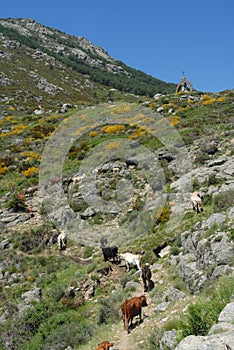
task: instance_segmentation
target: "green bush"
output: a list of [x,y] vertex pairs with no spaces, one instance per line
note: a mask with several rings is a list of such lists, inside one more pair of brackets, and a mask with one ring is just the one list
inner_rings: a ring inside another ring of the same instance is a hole
[[57,312],[51,317],[41,324],[36,335],[35,335],[25,347],[25,350],[51,350],[53,349],[62,350],[69,346],[81,345],[89,341],[93,334],[95,330],[95,325],[85,320],[75,312],[71,311],[66,312]]
[[46,339],[42,347],[38,348],[41,350],[63,350],[69,346],[73,347],[77,345],[77,344],[81,345],[87,343],[91,338],[94,332],[94,325],[92,324],[83,322],[81,323],[75,322],[68,323],[68,322],[61,325],[52,331]]
[[87,245],[84,249],[83,256],[84,259],[91,257],[93,253],[93,249],[95,248],[88,246]]
[[40,303],[35,305],[34,308],[30,308],[26,313],[12,320],[1,325],[0,330],[0,335],[3,343],[9,342],[9,349],[14,350],[20,350],[25,349],[25,345],[37,332],[41,324],[51,317],[54,312],[58,312],[59,306],[56,304],[51,304],[47,301],[41,301]]
[[182,333],[184,337],[192,334],[195,335],[207,335],[211,327],[218,321],[218,317],[220,313],[225,306],[229,301],[234,292],[234,282],[232,278],[226,277],[221,279],[216,289],[213,288],[213,286],[207,289],[204,296],[198,298],[195,304],[190,305],[188,309],[188,314],[186,320],[182,325]]
[[11,199],[6,203],[6,208],[9,209],[13,210],[15,212],[29,212],[29,211],[25,203],[25,200],[21,198],[17,198],[16,194],[15,196],[14,194]]
[[126,296],[125,292],[124,291],[122,292],[116,292],[112,294],[108,297],[103,298],[99,300],[98,317],[97,315],[98,320],[98,324],[113,322],[118,320],[120,316],[119,317],[119,312],[121,305],[124,300]]
[[228,191],[222,192],[218,194],[213,197],[213,206],[214,212],[226,211],[229,208],[234,206],[234,190],[232,189],[231,189]]
[[234,229],[232,228],[231,227],[228,231],[228,233],[229,239],[234,241]]
[[149,350],[159,350],[161,349],[160,344],[160,339],[162,338],[163,332],[162,330],[156,328],[149,336],[146,343],[146,349]]
[[50,288],[50,294],[57,302],[64,296],[65,292],[64,287],[58,284]]

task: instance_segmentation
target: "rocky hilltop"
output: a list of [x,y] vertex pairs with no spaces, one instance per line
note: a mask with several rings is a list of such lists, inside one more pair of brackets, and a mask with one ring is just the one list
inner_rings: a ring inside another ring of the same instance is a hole
[[[103,61],[112,74],[129,76],[129,70],[122,66],[123,70],[114,67],[119,65],[105,51],[92,45],[87,39],[72,37],[53,29],[44,27],[29,19],[0,20],[1,44],[0,58],[11,64],[11,70],[1,73],[0,127],[1,145],[0,162],[1,192],[0,225],[0,349],[7,350],[37,349],[80,350],[91,350],[104,340],[114,343],[113,349],[212,350],[234,349],[234,211],[233,114],[234,92],[229,90],[219,93],[183,92],[179,93],[163,92],[149,96],[132,94],[104,86],[80,72],[76,72],[76,92],[80,96],[75,98],[69,86],[73,72],[67,65],[49,52],[51,48],[63,58],[72,53],[89,62],[90,66],[103,70]],[[117,245],[119,253],[130,252],[140,256],[142,267],[148,262],[152,273],[150,291],[144,291],[141,273],[134,265],[127,271],[124,260],[104,261],[100,245],[102,241],[109,246]],[[124,299],[146,294],[148,306],[143,308],[143,323],[135,318],[129,334],[123,329],[120,307]],[[202,203],[202,211],[198,213],[192,207],[190,196],[195,191],[199,192]],[[66,249],[59,250],[57,239],[61,232],[67,235]],[[54,71],[53,89],[47,74]],[[24,90],[20,90],[20,82],[32,87]],[[38,85],[43,73],[47,81]]]
[[153,96],[157,92],[175,91],[175,85],[167,83],[127,66],[111,57],[103,48],[94,45],[86,38],[69,35],[58,30],[44,26],[31,19],[0,19],[0,52],[1,70],[0,77],[1,99],[5,101],[13,100],[16,108],[28,110],[29,106],[35,109],[57,110],[64,103],[69,103],[74,105],[98,103],[118,98],[124,100],[126,99],[125,94],[132,94]]

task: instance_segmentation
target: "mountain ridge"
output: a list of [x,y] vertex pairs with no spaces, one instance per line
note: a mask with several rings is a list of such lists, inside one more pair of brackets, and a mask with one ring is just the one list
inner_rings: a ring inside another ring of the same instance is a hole
[[[64,102],[76,103],[80,100],[83,102],[102,102],[111,99],[109,90],[115,88],[119,93],[121,99],[125,93],[141,96],[152,96],[157,93],[169,93],[175,91],[175,84],[167,83],[128,66],[121,62],[114,59],[102,48],[94,45],[87,39],[81,36],[74,36],[70,34],[66,34],[56,29],[42,25],[31,19],[0,19],[0,55],[2,70],[0,77],[0,84],[3,95],[6,88],[9,94],[9,86],[22,86],[22,90],[31,91],[35,100],[41,92],[46,93],[45,98],[49,95],[53,95],[56,101],[68,99]],[[45,82],[37,86],[40,79]],[[17,95],[12,93],[13,98]]]

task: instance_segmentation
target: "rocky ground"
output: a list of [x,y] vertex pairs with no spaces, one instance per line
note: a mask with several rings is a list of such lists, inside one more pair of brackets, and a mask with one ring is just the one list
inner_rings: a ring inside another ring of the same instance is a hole
[[[11,206],[7,206],[14,193],[10,191],[3,194],[1,198],[0,224],[1,230],[0,248],[2,253],[0,264],[1,295],[1,327],[15,317],[23,317],[28,309],[48,296],[48,289],[61,282],[66,290],[59,302],[67,302],[70,297],[74,306],[93,305],[93,312],[101,297],[109,298],[112,293],[129,291],[132,296],[143,294],[143,289],[139,272],[128,274],[127,283],[123,287],[122,280],[126,273],[124,265],[110,265],[104,267],[113,267],[105,274],[103,268],[103,260],[100,249],[100,239],[104,233],[109,242],[117,243],[121,250],[145,251],[142,259],[149,262],[153,273],[154,289],[147,295],[148,307],[144,308],[144,321],[140,324],[136,321],[129,335],[124,331],[121,318],[109,325],[108,332],[97,334],[88,344],[75,346],[68,349],[91,350],[108,334],[109,340],[114,342],[116,349],[148,350],[147,340],[155,330],[163,330],[159,343],[160,349],[196,350],[206,349],[213,350],[234,349],[233,324],[234,320],[233,299],[229,302],[220,314],[217,324],[212,327],[207,336],[196,336],[190,335],[177,344],[177,327],[164,331],[164,326],[178,315],[185,317],[188,313],[188,306],[194,303],[208,284],[215,286],[217,281],[224,276],[234,276],[234,212],[233,205],[234,183],[233,177],[234,173],[233,151],[234,139],[229,131],[215,137],[215,143],[209,137],[197,139],[185,148],[193,166],[182,176],[178,176],[175,153],[162,147],[155,151],[164,166],[163,170],[167,177],[167,211],[156,217],[156,224],[148,235],[126,242],[115,237],[121,226],[125,228],[132,223],[140,223],[135,219],[145,203],[152,211],[158,208],[155,194],[160,188],[152,188],[142,175],[142,171],[136,163],[127,164],[126,160],[118,160],[108,161],[96,170],[95,180],[96,188],[84,177],[77,179],[81,175],[74,171],[71,175],[73,181],[66,187],[61,178],[53,179],[47,184],[35,184],[19,190]],[[192,180],[189,190],[199,190],[203,203],[203,212],[199,214],[192,210],[189,191],[184,193],[185,185]],[[68,234],[68,248],[60,253],[57,248],[56,237],[61,228]],[[103,209],[106,202],[117,203],[119,198],[122,205],[108,208],[108,214],[103,214]],[[99,210],[91,204],[97,193],[105,200],[99,203]],[[34,263],[41,262],[41,267],[22,266],[29,257]],[[64,276],[69,268],[74,269],[66,280]],[[44,268],[50,261],[52,274]],[[44,202],[48,193],[50,201],[46,208]],[[41,282],[45,275],[48,280],[45,284]],[[9,344],[3,349],[13,350]],[[83,198],[85,194],[90,199],[86,202]],[[172,231],[173,223],[178,223]],[[53,266],[57,266],[57,270],[53,271]],[[64,262],[64,268],[59,269]]]

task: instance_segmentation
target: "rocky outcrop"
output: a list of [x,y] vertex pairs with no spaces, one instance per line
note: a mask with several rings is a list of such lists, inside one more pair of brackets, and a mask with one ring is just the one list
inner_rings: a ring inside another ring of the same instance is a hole
[[179,255],[171,258],[171,263],[178,267],[179,274],[182,278],[190,291],[196,292],[203,288],[206,281],[209,280],[215,279],[225,274],[234,272],[234,242],[230,239],[229,232],[221,230],[222,225],[226,223],[226,215],[221,213],[215,213],[202,223],[196,224],[192,229],[181,234],[181,241],[182,249]]
[[218,324],[214,325],[211,329],[208,336],[197,336],[191,335],[182,340],[179,344],[174,350],[234,350],[234,302],[233,302],[226,305],[226,306],[219,315]]

